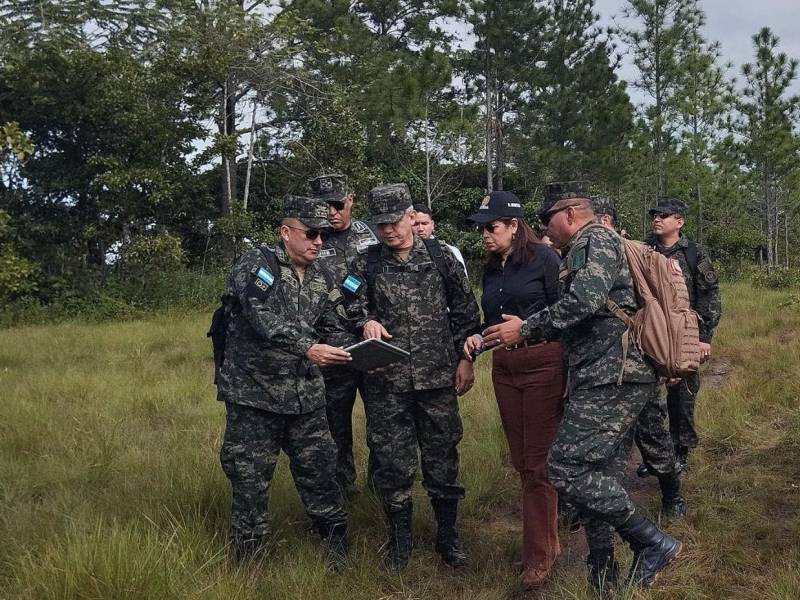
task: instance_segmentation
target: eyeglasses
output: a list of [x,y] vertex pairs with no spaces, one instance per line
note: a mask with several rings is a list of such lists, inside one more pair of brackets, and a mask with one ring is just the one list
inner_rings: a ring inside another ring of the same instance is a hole
[[289,225],[285,225],[289,228],[304,232],[306,239],[311,240],[315,240],[321,236],[321,231],[314,229],[305,229]]
[[334,209],[337,212],[341,212],[346,204],[343,202],[330,202],[329,200],[328,205],[329,207]]
[[508,220],[508,221],[500,219],[495,221],[489,222],[482,225],[482,227],[479,225],[478,227],[484,231],[490,233],[494,233],[495,229],[501,224],[508,226],[512,220]]
[[652,215],[652,220],[660,219],[661,220],[665,220],[671,217],[679,218],[682,215],[676,214],[661,214],[657,213]]

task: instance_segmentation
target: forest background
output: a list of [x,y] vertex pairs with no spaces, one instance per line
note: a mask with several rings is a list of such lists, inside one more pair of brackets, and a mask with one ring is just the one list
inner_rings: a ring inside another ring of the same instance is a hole
[[75,317],[120,318],[167,307],[204,308],[215,302],[231,260],[248,244],[274,241],[281,195],[306,192],[306,179],[324,172],[343,172],[355,193],[359,215],[368,189],[383,182],[408,182],[415,199],[432,207],[439,237],[458,245],[473,264],[482,258],[479,234],[464,220],[488,190],[511,189],[522,199],[532,222],[544,182],[582,178],[615,201],[621,224],[635,239],[649,231],[647,211],[661,195],[678,196],[690,205],[686,232],[708,247],[722,275],[749,278],[770,288],[800,284],[800,262],[793,249],[800,240],[800,99],[794,92],[798,65],[769,28],[754,25],[751,60],[742,66],[725,63],[718,43],[706,38],[702,3],[696,0],[627,0],[614,20],[599,14],[593,0],[198,0],[60,1],[0,0],[0,324]]

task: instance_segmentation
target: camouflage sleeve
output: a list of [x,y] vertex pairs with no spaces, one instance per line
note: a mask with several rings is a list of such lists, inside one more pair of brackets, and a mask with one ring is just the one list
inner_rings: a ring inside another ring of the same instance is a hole
[[333,346],[347,347],[359,341],[352,331],[343,295],[339,289],[334,289],[329,292],[323,311],[317,324],[316,329],[324,342]]
[[698,244],[698,260],[697,271],[695,275],[695,288],[696,296],[694,308],[699,317],[699,333],[700,341],[710,343],[713,333],[721,318],[721,301],[718,277],[714,270],[713,265],[706,251]]
[[442,249],[451,277],[451,297],[448,303],[450,326],[455,346],[456,356],[462,356],[464,343],[468,337],[480,331],[480,311],[464,267],[456,258],[450,249],[442,244]]
[[606,305],[609,293],[620,270],[620,263],[623,251],[619,241],[611,234],[595,228],[592,233],[579,239],[571,249],[565,261],[570,283],[559,300],[548,308],[534,314],[527,319],[523,330],[531,341],[550,338],[557,332],[563,331],[578,324],[593,315]]
[[366,254],[359,256],[348,265],[350,274],[355,278],[360,286],[358,292],[350,301],[347,307],[348,322],[350,322],[352,331],[356,332],[361,330],[366,322],[370,320],[377,320],[374,310],[369,301],[369,294],[367,276]]
[[236,298],[241,308],[241,314],[248,322],[255,332],[271,345],[292,354],[303,357],[310,346],[317,342],[316,337],[295,319],[290,319],[285,316],[281,298],[272,296],[282,294],[281,283],[276,276],[271,284],[268,277],[260,268],[270,272],[259,250],[253,250],[243,255],[233,268],[228,287],[228,293]]

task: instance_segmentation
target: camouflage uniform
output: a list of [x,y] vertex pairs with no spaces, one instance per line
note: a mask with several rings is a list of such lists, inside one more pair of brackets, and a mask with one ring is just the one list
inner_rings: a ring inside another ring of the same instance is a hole
[[[286,451],[295,483],[308,515],[319,531],[344,523],[346,519],[341,491],[335,480],[335,446],[327,426],[323,379],[319,368],[305,358],[306,351],[321,339],[333,345],[348,345],[356,340],[344,330],[340,319],[344,317],[341,294],[314,262],[307,267],[301,283],[281,242],[274,250],[280,270],[280,278],[273,274],[261,250],[248,251],[235,263],[228,281],[226,293],[235,300],[233,316],[228,329],[227,345],[218,383],[218,399],[226,403],[227,424],[220,456],[222,467],[232,486],[231,539],[235,547],[260,543],[269,532],[268,490],[279,451]],[[313,223],[319,228],[318,220],[301,220],[306,224]],[[322,214],[328,209],[321,202]]]
[[[721,317],[721,304],[718,278],[708,255],[701,245],[696,245],[697,266],[695,272],[691,269],[687,256],[690,240],[682,234],[677,243],[670,248],[663,248],[653,236],[645,242],[664,255],[678,261],[684,274],[692,308],[697,312],[699,319],[699,333],[700,341],[710,343],[715,329]],[[700,387],[700,378],[699,373],[682,380],[679,384],[667,388],[667,406],[669,414],[670,433],[675,447],[694,448],[697,444],[697,435],[694,422],[695,399]]]
[[[431,499],[458,499],[464,496],[464,488],[458,481],[458,445],[463,433],[454,386],[454,375],[465,339],[479,330],[480,322],[479,309],[462,266],[444,244],[440,244],[450,278],[449,285],[444,280],[423,241],[415,236],[408,260],[402,263],[387,245],[381,244],[373,279],[368,272],[368,256],[358,255],[354,270],[361,281],[367,281],[367,320],[379,321],[392,336],[391,343],[409,352],[411,357],[367,378],[368,402],[366,407],[369,444],[376,458],[375,485],[380,489],[388,512],[410,505],[412,488],[417,468],[417,447],[420,451],[424,486]],[[397,221],[412,204],[406,185],[397,184],[374,189],[369,196],[370,214],[377,223]]]
[[573,236],[562,264],[560,300],[548,308],[529,317],[523,324],[521,333],[531,341],[547,339],[557,332],[562,332],[568,363],[569,398],[559,431],[551,449],[548,465],[550,481],[581,512],[591,552],[612,547],[613,530],[628,520],[634,512],[634,506],[622,484],[623,469],[631,447],[634,426],[643,406],[655,392],[655,373],[640,351],[631,344],[625,357],[621,340],[627,326],[606,308],[609,298],[630,315],[638,309],[633,284],[621,242],[614,233],[597,224],[589,224]]
[[[420,450],[424,486],[431,498],[463,498],[464,490],[458,480],[458,444],[462,436],[462,426],[454,387],[454,374],[465,339],[479,330],[480,322],[478,307],[461,265],[444,244],[440,243],[453,281],[451,288],[454,297],[448,302],[445,284],[423,241],[415,236],[413,248],[407,262],[401,263],[386,245],[380,246],[380,270],[369,286],[369,318],[380,322],[393,337],[390,342],[412,354],[405,362],[395,363],[384,372],[370,376],[367,381],[369,402],[366,407],[369,443],[376,457],[375,482],[390,509],[409,502],[417,465],[417,446]],[[358,257],[355,271],[367,282],[367,257]]]
[[[352,413],[357,391],[366,405],[366,392],[363,372],[342,366],[323,368],[326,390],[326,403],[329,426],[338,450],[337,469],[337,479],[343,489],[353,488],[357,479],[353,455]],[[324,237],[323,249],[319,260],[322,267],[328,270],[335,282],[340,284],[350,272],[349,265],[353,264],[358,256],[365,253],[370,245],[378,243],[377,238],[365,222],[355,219],[349,228],[343,231],[332,231]],[[357,318],[353,325],[358,325]]]

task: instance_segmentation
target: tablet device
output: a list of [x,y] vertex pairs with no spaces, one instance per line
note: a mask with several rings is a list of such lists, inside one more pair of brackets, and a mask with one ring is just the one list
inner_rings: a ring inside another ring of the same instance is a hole
[[368,339],[360,342],[344,349],[345,351],[350,353],[352,357],[352,361],[347,365],[361,371],[366,371],[387,366],[399,360],[405,359],[409,357],[410,353],[379,339]]

